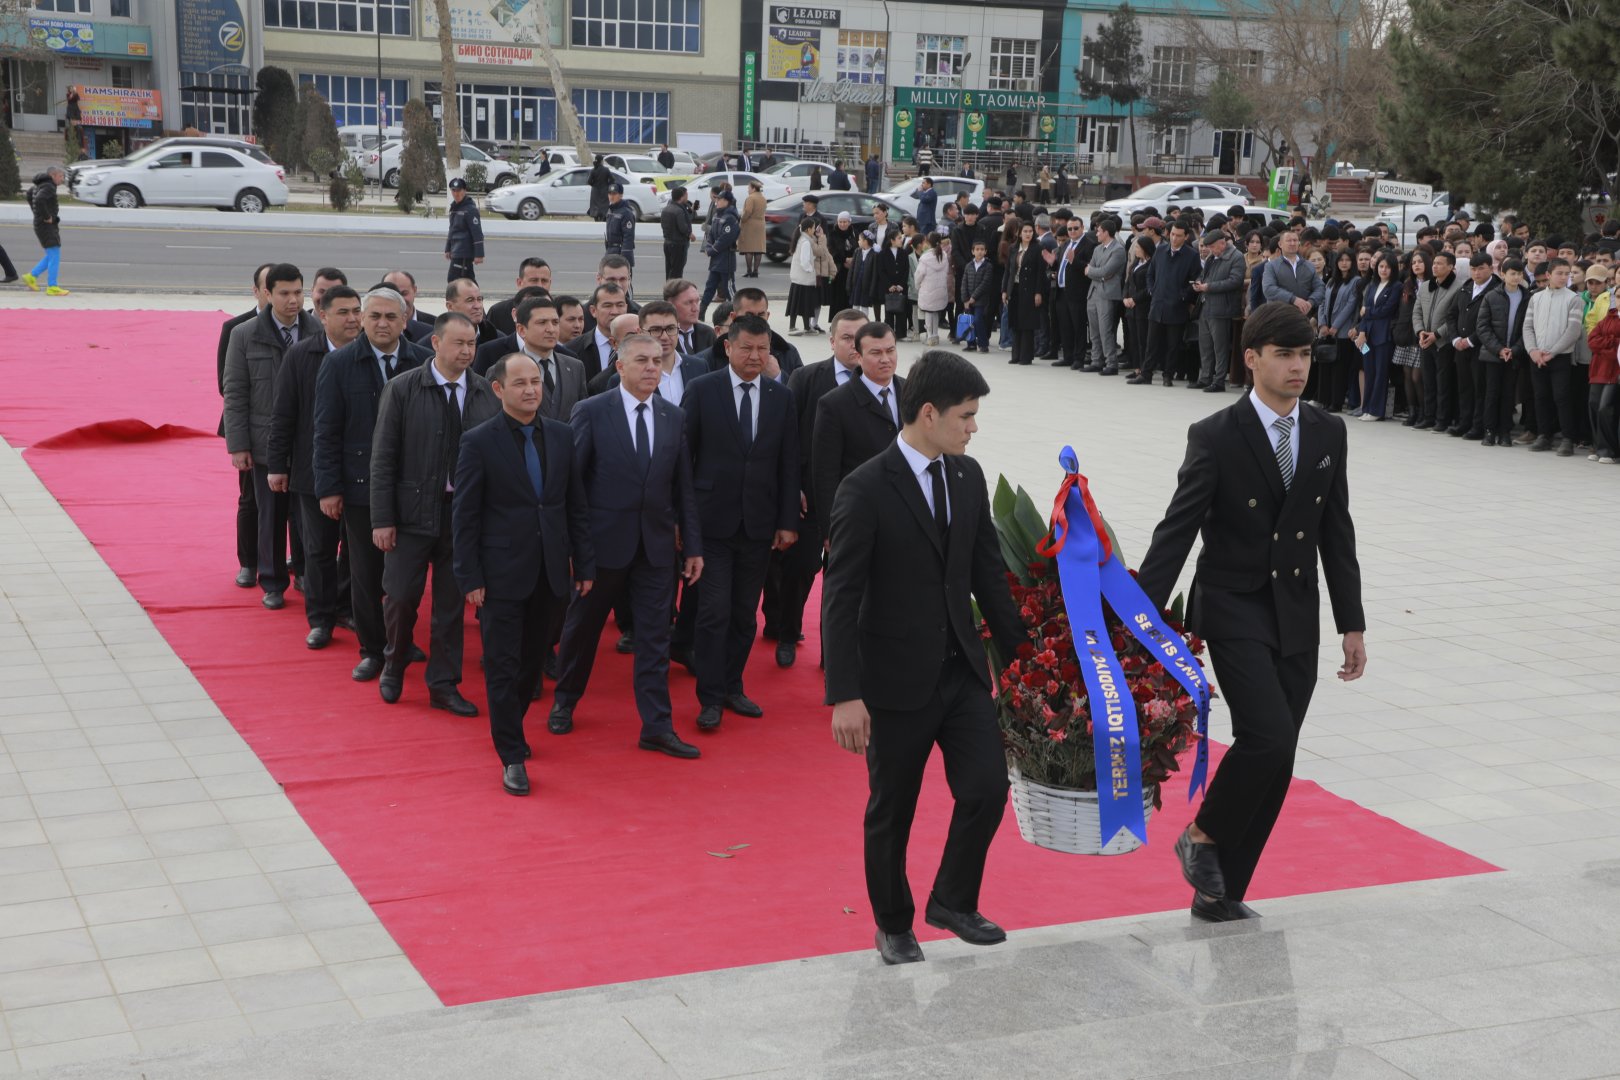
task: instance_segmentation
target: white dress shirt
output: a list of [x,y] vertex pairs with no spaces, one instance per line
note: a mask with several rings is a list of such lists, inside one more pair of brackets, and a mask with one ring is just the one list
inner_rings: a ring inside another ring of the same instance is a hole
[[752,429],[746,433],[751,440],[758,434],[761,406],[760,379],[743,380],[733,368],[727,368],[733,388],[734,404],[739,420],[741,419],[741,408],[744,394],[741,388],[745,384],[753,388],[749,393]]
[[543,378],[549,373],[554,387],[558,384],[558,373],[555,366],[554,355],[542,355],[533,350],[519,337],[518,342],[519,351],[534,360],[540,369]]
[[684,379],[681,373],[681,359],[678,355],[672,369],[661,373],[658,393],[673,405],[680,406],[684,396]]
[[[896,440],[898,446],[921,489],[924,500],[932,515],[934,510],[933,499],[933,480],[928,468],[932,462],[942,458],[928,458],[914,448],[902,437]],[[946,519],[949,524],[951,512],[947,482],[947,494]]]
[[654,444],[654,426],[653,409],[651,397],[645,404],[625,389],[621,383],[618,389],[626,415],[632,447],[636,444],[636,431],[637,407],[646,404],[644,415],[647,432],[647,447],[650,458]]
[[860,375],[859,364],[847,367],[835,359],[834,363],[835,379],[835,386],[841,386]]
[[[1251,390],[1249,398],[1258,415],[1265,430],[1274,455],[1279,443],[1279,433],[1274,425],[1283,416],[1275,412],[1261,400],[1256,391]],[[1296,398],[1292,411],[1288,414],[1294,421],[1289,432],[1291,457],[1295,464],[1296,473],[1302,466],[1300,459],[1300,402]]]
[[593,330],[595,345],[605,367],[608,357],[613,353],[614,349],[611,339],[603,334],[598,326]]
[[866,388],[881,405],[886,404],[881,396],[882,392],[887,391],[887,399],[886,406],[897,430],[900,428],[897,397],[892,381],[887,387],[876,383],[862,373],[860,377],[861,382]]

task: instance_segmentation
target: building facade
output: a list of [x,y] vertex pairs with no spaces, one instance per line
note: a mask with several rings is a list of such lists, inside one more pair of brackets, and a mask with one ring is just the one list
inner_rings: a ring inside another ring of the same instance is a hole
[[33,4],[4,9],[0,22],[0,89],[5,123],[19,131],[57,131],[65,124],[71,105],[91,111],[91,117],[111,127],[151,128],[161,126],[155,113],[154,34],[146,12],[157,0],[34,0]]

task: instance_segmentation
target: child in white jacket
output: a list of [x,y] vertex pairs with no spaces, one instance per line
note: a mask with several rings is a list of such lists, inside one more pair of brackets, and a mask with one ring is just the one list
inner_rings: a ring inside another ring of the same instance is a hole
[[1532,363],[1531,373],[1534,386],[1538,436],[1529,449],[1542,453],[1554,449],[1553,433],[1558,431],[1557,456],[1572,457],[1577,428],[1572,385],[1572,355],[1583,332],[1583,302],[1580,294],[1569,288],[1570,264],[1562,259],[1552,259],[1548,265],[1549,273],[1548,287],[1532,294],[1528,299],[1523,331],[1523,343]]
[[949,307],[952,272],[951,262],[944,255],[941,238],[924,233],[918,236],[915,256],[916,264],[914,277],[917,305],[923,316],[925,328],[925,344],[936,347],[939,343],[939,325],[942,313]]

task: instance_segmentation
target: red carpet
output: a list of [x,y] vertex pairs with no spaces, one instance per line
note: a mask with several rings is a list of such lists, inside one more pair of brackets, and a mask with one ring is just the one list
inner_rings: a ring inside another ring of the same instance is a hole
[[[867,948],[873,932],[861,872],[860,821],[865,798],[864,765],[831,743],[813,647],[794,670],[780,671],[762,646],[750,670],[749,689],[768,715],[752,722],[728,715],[718,734],[696,737],[693,680],[680,670],[671,678],[678,728],[704,748],[702,761],[682,762],[636,750],[629,659],[605,651],[571,737],[551,737],[543,727],[550,694],[530,716],[535,796],[518,800],[503,794],[485,720],[460,721],[428,709],[418,666],[394,708],[346,676],[357,655],[347,632],[325,653],[307,652],[300,604],[272,614],[234,584],[232,517],[236,486],[221,442],[209,439],[219,415],[213,351],[221,316],[195,313],[0,312],[1,435],[26,457],[255,750],[445,1003],[456,1003]],[[1011,929],[1182,908],[1189,898],[1168,848],[1189,816],[1182,774],[1151,826],[1152,848],[1124,858],[1078,858],[1035,849],[1019,840],[1010,811],[991,858],[982,908]],[[1251,899],[1487,871],[1491,866],[1300,781],[1268,850]],[[914,835],[913,881],[921,902],[942,841],[949,806],[937,759]],[[483,705],[476,626],[469,618],[466,695]]]

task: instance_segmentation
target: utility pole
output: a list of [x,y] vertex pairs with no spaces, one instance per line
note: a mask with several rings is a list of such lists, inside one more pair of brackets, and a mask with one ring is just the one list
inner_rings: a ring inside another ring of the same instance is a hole
[[536,13],[538,33],[538,47],[547,67],[556,102],[557,113],[562,130],[575,148],[581,164],[590,164],[591,157],[583,129],[572,101],[571,94],[551,44],[551,27],[547,2],[536,2],[529,5]]

